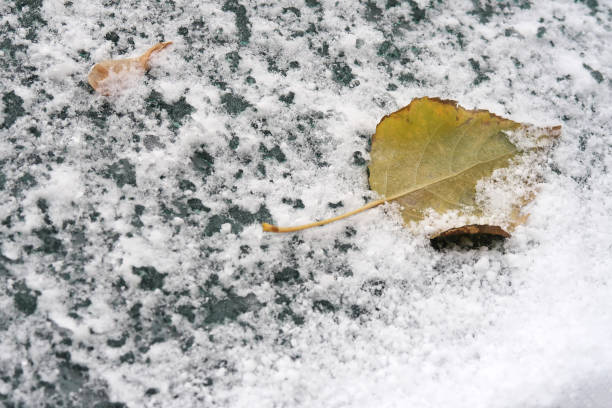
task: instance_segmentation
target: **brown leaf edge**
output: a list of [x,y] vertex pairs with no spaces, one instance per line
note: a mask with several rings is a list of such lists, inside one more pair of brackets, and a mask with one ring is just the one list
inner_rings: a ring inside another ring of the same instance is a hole
[[[407,113],[411,110],[413,102],[425,99],[433,102],[437,102],[441,104],[449,105],[456,109],[462,109],[469,112],[473,114],[484,113],[489,114],[492,119],[503,121],[509,121],[509,119],[503,117],[496,114],[485,109],[467,109],[460,105],[458,101],[448,99],[444,99],[437,97],[433,97],[423,96],[425,97],[415,98],[407,105],[387,115],[383,116],[375,128],[378,129],[379,125],[385,120],[397,114],[402,113]],[[372,144],[374,141],[377,137],[377,131],[372,135]],[[552,128],[559,128],[562,126],[556,126]]]
[[490,225],[486,225],[473,224],[450,229],[434,235],[431,239],[442,237],[447,237],[470,234],[484,234],[502,236],[500,237],[509,238],[511,235],[506,231],[498,226]]

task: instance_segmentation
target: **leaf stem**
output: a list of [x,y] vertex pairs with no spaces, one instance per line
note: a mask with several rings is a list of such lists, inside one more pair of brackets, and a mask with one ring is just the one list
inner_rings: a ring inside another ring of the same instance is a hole
[[382,204],[388,201],[388,199],[382,199],[373,201],[355,210],[342,214],[338,216],[315,222],[298,226],[290,227],[280,227],[266,223],[262,223],[262,227],[264,231],[269,232],[275,232],[279,233],[283,232],[293,232],[308,229],[314,227],[322,226],[338,220],[346,218]]
[[149,70],[149,61],[153,53],[156,52],[160,51],[168,46],[172,44],[172,40],[167,42],[163,42],[156,44],[148,49],[147,51],[138,58],[140,63],[145,70]]

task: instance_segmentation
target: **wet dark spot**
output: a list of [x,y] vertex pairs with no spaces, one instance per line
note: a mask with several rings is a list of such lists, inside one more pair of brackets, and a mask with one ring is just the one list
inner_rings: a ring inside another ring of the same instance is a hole
[[282,9],[283,14],[285,14],[289,12],[293,13],[297,18],[301,17],[301,13],[299,9],[295,7],[286,7]]
[[359,166],[365,166],[367,162],[366,161],[363,157],[361,152],[359,151],[355,151],[353,154],[353,164]]
[[231,71],[234,72],[236,71],[239,65],[241,58],[238,52],[234,51],[228,53],[224,56],[227,62],[228,60]]
[[202,203],[200,199],[194,198],[190,198],[192,199],[188,199],[187,203],[191,210],[195,212],[210,212],[210,208],[209,208]]
[[294,92],[290,92],[288,93],[280,96],[279,99],[282,103],[283,101],[286,105],[290,105],[292,104],[294,100],[295,94]]
[[222,8],[223,11],[229,11],[235,13],[235,22],[238,33],[238,38],[242,46],[248,44],[251,34],[251,24],[247,16],[246,10],[245,6],[239,4],[237,0],[229,0],[225,2]]
[[350,86],[350,87],[358,85],[357,82],[352,82],[355,78],[350,67],[346,63],[342,62],[334,62],[331,67],[334,81],[345,86]]
[[179,188],[183,191],[189,190],[192,191],[196,191],[196,187],[194,183],[189,180],[185,179],[181,179],[179,183]]
[[352,319],[356,319],[363,315],[367,313],[367,309],[361,306],[354,304],[352,306],[351,304],[349,311],[349,315]]
[[302,200],[300,199],[282,198],[282,203],[293,206],[292,207],[292,208],[297,209],[301,209],[305,208],[305,206]]
[[2,124],[1,128],[9,128],[16,122],[18,118],[25,115],[25,111],[23,108],[23,104],[24,102],[22,98],[14,93],[14,91],[11,91],[4,94],[2,98],[3,103],[4,107],[3,111],[4,115],[4,120]]
[[334,248],[338,250],[343,253],[347,253],[349,250],[354,249],[355,249],[355,246],[353,244],[349,243],[344,243],[338,240],[336,240],[334,244]]
[[596,0],[576,0],[575,2],[586,4],[586,5],[591,11],[591,15],[593,15],[597,13],[598,5],[598,1]]
[[318,311],[316,312],[324,313],[335,312],[336,308],[330,301],[323,299],[319,299],[321,300],[315,300],[313,303],[313,310]]
[[262,143],[261,142],[259,149],[260,153],[261,152],[264,159],[275,159],[279,162],[281,162],[281,163],[286,161],[286,156],[277,144],[273,148],[269,149]]
[[37,299],[40,294],[39,292],[33,291],[27,287],[24,283],[19,283],[21,284],[16,285],[17,289],[13,296],[13,301],[16,308],[20,311],[27,315],[31,315],[36,311],[37,307]]
[[141,309],[143,305],[139,302],[137,302],[129,309],[128,314],[132,319],[139,319],[141,315],[140,312]]
[[47,254],[56,254],[61,255],[65,254],[65,249],[62,241],[56,237],[57,232],[58,232],[54,226],[40,228],[33,230],[34,234],[42,241],[42,244],[37,250]]
[[119,348],[125,345],[128,335],[127,333],[124,333],[120,338],[116,339],[108,338],[106,344],[110,347],[115,348]]
[[378,297],[382,296],[386,288],[386,284],[384,280],[377,279],[373,279],[367,281],[363,283],[361,289],[369,293],[374,296]]
[[116,46],[120,38],[118,34],[114,31],[112,31],[105,34],[105,39],[112,42],[113,42]]
[[[485,0],[472,0],[473,9],[467,13],[474,15],[478,17],[481,23],[485,24],[489,22],[490,18],[494,15],[494,10],[492,6],[489,1]],[[485,3],[484,5],[480,3]]]
[[102,173],[105,178],[110,178],[114,180],[119,188],[129,185],[136,186],[136,176],[135,167],[129,160],[124,158],[108,166]]
[[231,223],[232,220],[228,216],[220,215],[216,214],[209,218],[208,222],[203,233],[205,236],[209,237],[221,231],[222,224]]
[[158,136],[152,135],[145,135],[143,139],[143,145],[144,143],[146,149],[150,151],[155,149],[158,148],[162,148],[166,146],[160,141],[160,140]]
[[190,322],[193,323],[195,320],[195,307],[191,305],[181,305],[177,308],[177,312],[184,317]]
[[141,217],[144,212],[145,208],[145,207],[139,204],[134,205],[134,215],[132,218],[131,224],[136,227],[140,229],[144,225],[140,217]]
[[120,362],[123,363],[133,364],[135,361],[135,356],[133,352],[131,351],[128,352],[120,356]]
[[426,19],[426,10],[424,7],[423,9],[419,8],[418,3],[413,0],[409,0],[409,2],[411,10],[411,15],[413,22],[417,24]]
[[188,36],[189,31],[187,27],[182,26],[177,29],[177,33],[182,36]]
[[378,20],[382,17],[383,13],[383,10],[377,6],[375,2],[368,0],[365,5],[365,18],[367,21],[374,22]]
[[391,61],[400,59],[401,55],[401,51],[390,41],[386,40],[378,47],[377,54],[382,57],[386,59],[387,61]]
[[146,105],[146,109],[148,113],[156,112],[160,112],[161,110],[165,110],[171,123],[170,127],[175,130],[180,127],[184,118],[194,112],[195,108],[187,102],[184,96],[181,97],[173,103],[166,103],[163,99],[163,95],[153,89],[145,101]]
[[595,70],[591,67],[588,65],[583,63],[583,67],[588,70],[592,77],[599,83],[603,82],[604,80],[604,78],[600,71]]
[[250,293],[245,296],[232,295],[225,299],[219,300],[205,305],[207,315],[204,321],[206,324],[223,323],[226,319],[231,321],[237,319],[241,314],[258,309],[262,305],[257,301],[257,297],[252,293]]
[[252,105],[243,97],[239,95],[231,93],[226,93],[221,96],[221,102],[227,112],[232,115],[238,115]]
[[298,270],[290,267],[285,267],[280,271],[274,274],[274,284],[280,284],[294,282],[299,280],[300,275]]
[[480,63],[472,58],[471,59],[470,57],[469,62],[472,68],[476,74],[477,75],[474,81],[474,85],[478,85],[481,83],[490,79],[483,71],[480,66]]
[[214,170],[214,158],[205,150],[203,145],[191,155],[191,162],[194,169],[202,173],[206,176],[210,175]]
[[136,275],[141,277],[141,281],[139,285],[141,289],[150,291],[162,288],[164,284],[164,280],[167,275],[168,274],[160,273],[154,267],[150,266],[145,266],[143,267],[132,267],[132,272]]

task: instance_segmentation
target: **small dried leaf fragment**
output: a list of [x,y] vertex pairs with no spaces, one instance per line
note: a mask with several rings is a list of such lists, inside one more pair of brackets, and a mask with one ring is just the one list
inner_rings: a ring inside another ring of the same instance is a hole
[[457,228],[453,228],[430,237],[430,242],[435,249],[442,249],[450,245],[456,245],[462,248],[468,249],[475,248],[482,246],[491,246],[494,242],[509,238],[510,234],[498,226],[484,225],[477,225],[473,224]]
[[[378,125],[372,138],[371,159],[369,166],[369,181],[371,189],[377,192],[382,198],[371,202],[358,209],[330,219],[295,227],[280,227],[264,224],[262,229],[273,232],[289,232],[327,224],[387,202],[399,202],[402,216],[406,224],[423,220],[427,214],[433,212],[440,215],[454,211],[467,219],[473,219],[487,215],[486,210],[478,199],[479,182],[490,179],[496,170],[509,168],[522,158],[529,158],[535,172],[560,133],[560,127],[539,128],[506,119],[484,110],[466,110],[453,101],[424,97],[415,99],[407,106],[383,118]],[[482,233],[504,237],[510,236],[501,226],[513,227],[525,221],[526,216],[519,210],[535,196],[533,190],[523,187],[530,181],[520,179],[511,207],[499,217],[500,225],[477,222],[469,223],[451,219],[442,226],[438,226],[434,237],[443,235],[445,230],[452,231],[452,235]],[[478,225],[487,231],[472,231]]]
[[511,237],[508,233],[498,226],[484,225],[477,225],[474,224],[461,227],[449,229],[449,230],[439,233],[432,237],[432,239],[437,238],[457,236],[461,236],[467,234],[472,235],[479,234],[483,234],[500,236],[506,238]]
[[149,61],[154,52],[161,51],[173,42],[161,42],[148,49],[145,53],[138,57],[124,59],[108,60],[97,63],[90,71],[88,77],[89,84],[97,91],[104,95],[110,95],[119,91],[125,86],[126,79],[130,78],[133,75],[143,75],[149,68]]

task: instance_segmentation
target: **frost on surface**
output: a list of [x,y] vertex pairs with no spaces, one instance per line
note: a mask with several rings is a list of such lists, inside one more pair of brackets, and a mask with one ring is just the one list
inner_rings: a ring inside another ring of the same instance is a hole
[[[612,339],[611,245],[612,139],[609,132],[612,66],[610,5],[605,2],[466,1],[452,2],[397,1],[193,2],[177,0],[165,2],[109,1],[78,2],[22,1],[0,3],[0,401],[7,406],[117,406],[140,407],[233,406],[606,407],[611,405]],[[433,250],[423,234],[413,234],[402,227],[397,212],[386,206],[324,228],[285,236],[263,235],[259,223],[298,224],[360,206],[370,198],[365,167],[369,158],[368,141],[381,117],[424,95],[456,100],[467,109],[482,108],[517,121],[541,126],[564,125],[558,147],[542,171],[537,198],[528,205],[529,218],[502,247],[465,252]],[[86,82],[90,66],[109,57],[129,57],[160,41],[174,41],[172,52],[158,54],[149,72],[127,92],[111,97],[98,96]]]

